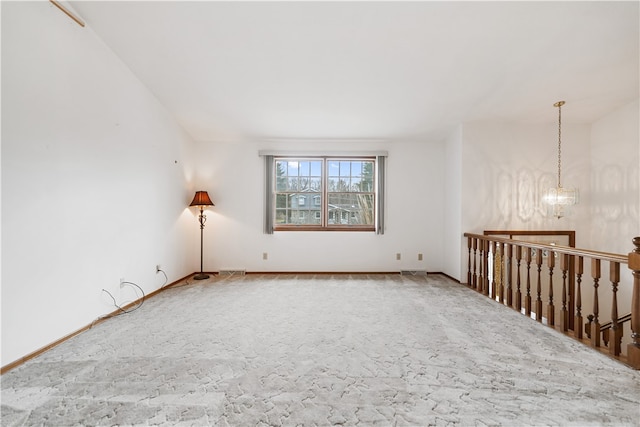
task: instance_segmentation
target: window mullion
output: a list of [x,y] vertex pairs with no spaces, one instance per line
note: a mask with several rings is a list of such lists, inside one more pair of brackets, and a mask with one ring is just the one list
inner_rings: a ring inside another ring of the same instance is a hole
[[328,196],[327,192],[328,184],[328,176],[327,163],[326,158],[323,158],[322,177],[322,227],[325,228],[328,226],[328,219],[329,215],[328,204]]

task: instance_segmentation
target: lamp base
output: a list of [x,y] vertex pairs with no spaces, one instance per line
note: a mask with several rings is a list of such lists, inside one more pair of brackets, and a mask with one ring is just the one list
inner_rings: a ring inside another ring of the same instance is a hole
[[210,276],[206,274],[202,273],[201,273],[194,275],[193,279],[197,280],[201,280],[208,279]]

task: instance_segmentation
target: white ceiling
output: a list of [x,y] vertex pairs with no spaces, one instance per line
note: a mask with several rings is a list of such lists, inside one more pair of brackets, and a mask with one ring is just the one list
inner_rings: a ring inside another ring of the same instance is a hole
[[456,124],[474,120],[522,121],[536,123],[557,121],[556,101],[564,99],[563,122],[590,122],[639,97],[639,2],[285,2],[71,1],[70,5],[142,81],[197,141],[254,138],[374,139],[444,138]]

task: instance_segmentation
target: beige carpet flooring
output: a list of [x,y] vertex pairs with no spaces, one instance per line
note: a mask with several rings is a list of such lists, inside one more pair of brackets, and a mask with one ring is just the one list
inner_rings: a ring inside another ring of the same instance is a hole
[[359,275],[251,275],[220,277],[168,289],[146,301],[140,309],[102,323],[2,376],[1,380],[2,426],[433,426],[640,426],[640,374],[596,351],[441,276]]

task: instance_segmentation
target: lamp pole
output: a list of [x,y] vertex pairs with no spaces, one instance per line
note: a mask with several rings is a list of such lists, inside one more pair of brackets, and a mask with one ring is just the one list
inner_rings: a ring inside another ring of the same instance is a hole
[[194,280],[202,280],[211,277],[203,272],[203,232],[206,220],[206,216],[204,214],[204,210],[205,206],[215,206],[211,200],[206,191],[196,191],[195,195],[192,202],[191,202],[190,206],[197,206],[200,210],[198,219],[200,224],[200,237],[201,242],[200,246],[201,251],[200,258],[200,272],[194,276]]
[[201,239],[200,269],[200,273],[194,276],[194,280],[201,280],[209,278],[209,276],[203,272],[203,234],[204,226],[206,221],[206,217],[203,212],[204,205],[199,206],[200,210],[199,218]]

